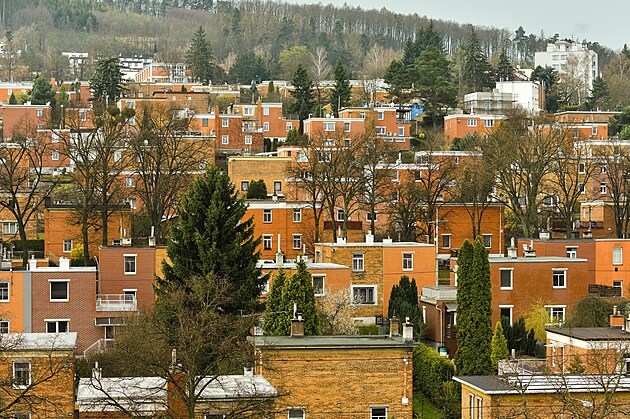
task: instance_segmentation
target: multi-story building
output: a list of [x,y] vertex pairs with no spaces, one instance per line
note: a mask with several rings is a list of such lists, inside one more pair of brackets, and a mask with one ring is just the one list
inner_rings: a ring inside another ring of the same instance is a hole
[[592,89],[594,79],[599,75],[598,58],[598,53],[589,49],[584,43],[575,43],[564,41],[558,41],[554,43],[548,43],[545,51],[539,51],[535,53],[535,66],[550,67],[556,70],[561,80],[569,71],[578,74],[585,84],[588,92]]
[[452,140],[456,138],[462,138],[468,135],[478,135],[482,137],[493,132],[506,117],[500,114],[453,114],[447,115],[444,119],[444,134],[446,138]]
[[34,105],[29,102],[22,105],[15,105],[3,104],[1,109],[3,126],[2,127],[2,135],[5,140],[12,138],[16,134],[29,137],[34,135],[36,131],[49,127],[52,109],[50,105]]

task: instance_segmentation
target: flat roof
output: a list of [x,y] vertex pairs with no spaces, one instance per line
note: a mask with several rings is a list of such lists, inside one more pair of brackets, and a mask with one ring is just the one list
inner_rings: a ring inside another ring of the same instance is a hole
[[608,341],[612,340],[625,341],[630,341],[630,333],[624,331],[620,328],[604,327],[587,327],[585,328],[547,328],[546,331],[564,336],[587,341]]
[[70,332],[68,333],[17,333],[5,334],[2,338],[3,350],[8,351],[39,350],[75,350],[77,341],[77,332]]
[[[289,269],[297,269],[297,262],[284,262],[279,266],[275,261],[271,261],[259,260],[257,263],[257,268],[268,269],[276,269],[280,268]],[[333,263],[327,263],[307,262],[307,269],[311,270],[312,269],[350,269],[349,266]]]
[[435,244],[430,244],[414,242],[375,242],[371,243],[359,242],[349,242],[345,243],[318,243],[314,244],[317,246],[319,245],[329,247],[333,246],[336,247],[428,247],[435,248]]
[[455,380],[487,395],[556,393],[560,391],[567,391],[571,393],[595,393],[612,391],[619,392],[630,392],[630,376],[622,375],[610,377],[605,380],[599,375],[520,375],[518,376],[478,376],[452,377]]
[[391,338],[387,335],[371,335],[367,336],[359,335],[349,335],[347,336],[299,336],[295,337],[287,336],[260,336],[248,337],[248,339],[255,347],[284,348],[290,349],[307,348],[378,348],[410,348],[418,345],[416,342],[403,340],[402,336],[393,337]]
[[556,262],[588,262],[588,259],[580,258],[557,257],[555,256],[544,256],[520,257],[514,258],[502,256],[501,257],[489,256],[489,263],[529,263]]

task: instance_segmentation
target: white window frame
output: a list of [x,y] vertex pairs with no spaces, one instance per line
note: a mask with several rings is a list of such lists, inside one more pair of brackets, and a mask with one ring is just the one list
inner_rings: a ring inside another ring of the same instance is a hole
[[66,253],[70,253],[73,247],[73,240],[69,239],[64,239],[63,242],[63,252]]
[[229,119],[227,118],[222,118],[222,127],[229,127]]
[[612,283],[612,287],[615,288],[619,288],[621,291],[620,296],[623,297],[623,280],[613,280]]
[[286,122],[286,131],[288,132],[292,130],[293,126],[292,127],[292,122]]
[[263,131],[267,132],[271,130],[270,129],[269,122],[263,122]]
[[600,184],[599,193],[602,194],[607,194],[607,183],[605,182],[601,182]]
[[264,116],[268,116],[270,113],[270,107],[266,106],[263,106],[263,114]]
[[[366,306],[374,306],[378,305],[378,296],[377,289],[378,291],[377,285],[369,285],[351,285],[351,296],[353,305]],[[373,291],[372,292],[373,302],[365,302],[367,303],[358,302],[355,298],[355,290],[362,289],[369,289],[370,287]]]
[[[263,250],[273,250],[273,235],[269,234],[264,234],[263,237]],[[269,242],[269,246],[265,245]]]
[[291,247],[295,250],[298,250],[302,249],[302,234],[293,234],[292,237],[292,243],[293,247]]
[[[49,301],[52,302],[68,302],[69,300],[69,284],[70,280],[66,279],[50,279],[48,280],[49,284]],[[65,299],[59,298],[53,299],[52,292],[52,284],[55,283],[65,283],[66,285],[66,297]]]
[[405,136],[405,127],[398,127],[398,136],[401,137]]
[[[444,249],[451,249],[452,243],[452,234],[442,234],[441,237],[441,248]],[[444,246],[444,239],[447,238],[448,238],[448,246]]]
[[[305,419],[306,411],[304,408],[288,408],[287,411],[287,418],[290,419]],[[294,413],[292,416],[292,411],[295,412],[300,412],[302,416],[296,416]]]
[[300,208],[294,208],[293,211],[293,222],[296,223],[301,223],[302,221],[302,209]]
[[[482,234],[482,237],[484,242],[484,246],[486,249],[490,249],[492,246],[492,234]],[[489,245],[486,246],[485,242],[487,237],[489,237]]]
[[577,256],[578,246],[566,246],[566,257],[572,259],[577,258]]
[[[313,288],[315,293],[314,295],[317,296],[321,296],[325,295],[325,286],[326,274],[313,274],[312,277]],[[317,288],[315,287],[314,282],[316,278],[321,279],[322,283],[321,292],[318,292]]]
[[366,221],[378,221],[378,212],[373,212],[367,211],[366,214]]
[[335,122],[324,122],[323,124],[323,128],[324,132],[334,132],[335,130]]
[[244,137],[244,141],[245,145],[252,145],[252,135],[245,135]]
[[351,132],[351,122],[344,122],[344,132]]
[[584,174],[586,170],[586,167],[584,162],[579,162],[578,165],[578,174]]
[[8,235],[15,235],[19,233],[19,230],[17,222],[4,222],[2,223],[3,229],[3,234]]
[[137,185],[136,184],[135,178],[131,177],[127,177],[125,180],[125,186],[128,188],[133,188]]
[[10,320],[5,319],[1,319],[3,320],[0,320],[0,334],[6,334],[10,333]]
[[398,170],[393,169],[391,175],[391,180],[394,182],[398,182],[399,180],[399,175]]
[[58,161],[60,157],[60,154],[58,150],[52,150],[51,153],[51,160],[56,161]]
[[[70,330],[69,325],[70,320],[71,319],[68,318],[64,319],[44,319],[45,325],[45,333],[49,334],[58,333],[69,333]],[[64,332],[60,332],[59,329],[59,322],[66,322],[66,331]],[[55,331],[48,331],[48,327],[50,323],[55,325]]]
[[477,120],[475,119],[468,119],[467,122],[467,126],[470,127],[476,127],[477,125]]
[[[552,268],[552,285],[554,289],[562,289],[567,288],[567,273],[568,269],[566,268]],[[558,276],[558,278],[562,278],[562,284],[560,285],[556,285],[556,276]]]
[[352,256],[352,271],[357,272],[364,272],[365,270],[365,266],[364,253],[353,253]]
[[[0,281],[0,285],[2,285],[4,289],[4,284],[6,284],[6,299],[4,298],[0,299],[0,302],[10,302],[10,294],[11,288],[10,281],[6,280],[2,280],[4,281]],[[3,289],[1,294],[4,294],[4,290]]]
[[384,126],[376,126],[375,129],[376,134],[379,135],[386,135],[386,127]]
[[222,135],[222,145],[228,145],[229,143],[229,135]]
[[621,247],[616,247],[612,249],[612,264],[615,265],[622,265],[623,263],[623,248]]
[[[549,323],[546,324],[548,325],[562,325],[564,322],[566,318],[566,305],[544,305],[545,309],[547,310]],[[553,311],[555,310],[559,310],[562,309],[562,319],[558,322],[557,323],[552,321],[553,319]]]
[[274,192],[281,192],[282,190],[282,181],[274,181]]
[[343,221],[345,216],[345,210],[342,208],[337,208],[336,211],[336,221]]
[[[500,289],[503,290],[513,290],[514,274],[514,268],[501,268],[499,269],[500,273],[499,280]],[[502,275],[503,271],[510,272],[510,285],[506,287],[505,288],[502,284]]]
[[37,109],[36,112],[36,117],[39,118],[43,117],[43,109]]
[[249,185],[249,181],[245,180],[243,181],[241,181],[241,191],[246,192],[248,191]]
[[114,162],[117,163],[122,161],[122,151],[118,150],[116,150],[115,152],[114,150],[113,156]]
[[[388,416],[389,411],[388,406],[370,406],[370,419],[388,419],[389,415]],[[384,409],[384,416],[382,415],[375,415],[374,410],[376,409]]]
[[[32,366],[30,361],[26,360],[14,360],[12,363],[12,387],[15,389],[26,389],[31,385],[32,381]],[[16,364],[28,364],[28,376],[25,384],[16,384],[17,379],[16,378]]]
[[499,305],[499,315],[500,319],[505,316],[501,316],[501,310],[504,309],[509,309],[510,314],[508,318],[511,326],[513,323],[513,311],[514,305]]
[[384,120],[384,111],[377,111],[377,120],[380,120],[378,121]]
[[495,124],[494,121],[495,123],[494,119],[484,119],[484,127],[487,128],[493,128]]
[[267,224],[272,223],[273,218],[272,213],[272,209],[263,209],[263,223]]
[[402,270],[405,271],[413,271],[414,265],[414,253],[412,252],[403,252],[402,255]]
[[[137,254],[123,254],[123,267],[124,275],[136,275],[137,273]],[[132,271],[127,271],[127,258],[133,258],[133,264],[134,270]]]

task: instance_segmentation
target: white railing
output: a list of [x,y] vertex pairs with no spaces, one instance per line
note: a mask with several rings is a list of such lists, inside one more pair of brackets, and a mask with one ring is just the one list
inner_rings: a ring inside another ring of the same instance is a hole
[[105,339],[99,339],[84,350],[84,356],[87,356],[97,354],[101,352],[105,349],[106,344]]
[[137,311],[137,303],[136,299],[134,295],[124,294],[98,294],[96,302],[96,311]]

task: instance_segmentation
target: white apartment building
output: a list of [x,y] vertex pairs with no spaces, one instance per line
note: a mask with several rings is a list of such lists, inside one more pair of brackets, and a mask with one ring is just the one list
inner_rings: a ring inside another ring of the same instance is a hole
[[562,41],[547,44],[547,51],[535,52],[535,66],[551,67],[557,70],[560,80],[564,75],[571,74],[580,74],[583,78],[589,93],[592,88],[593,82],[599,73],[598,64],[598,56],[596,52],[589,50],[585,44]]

